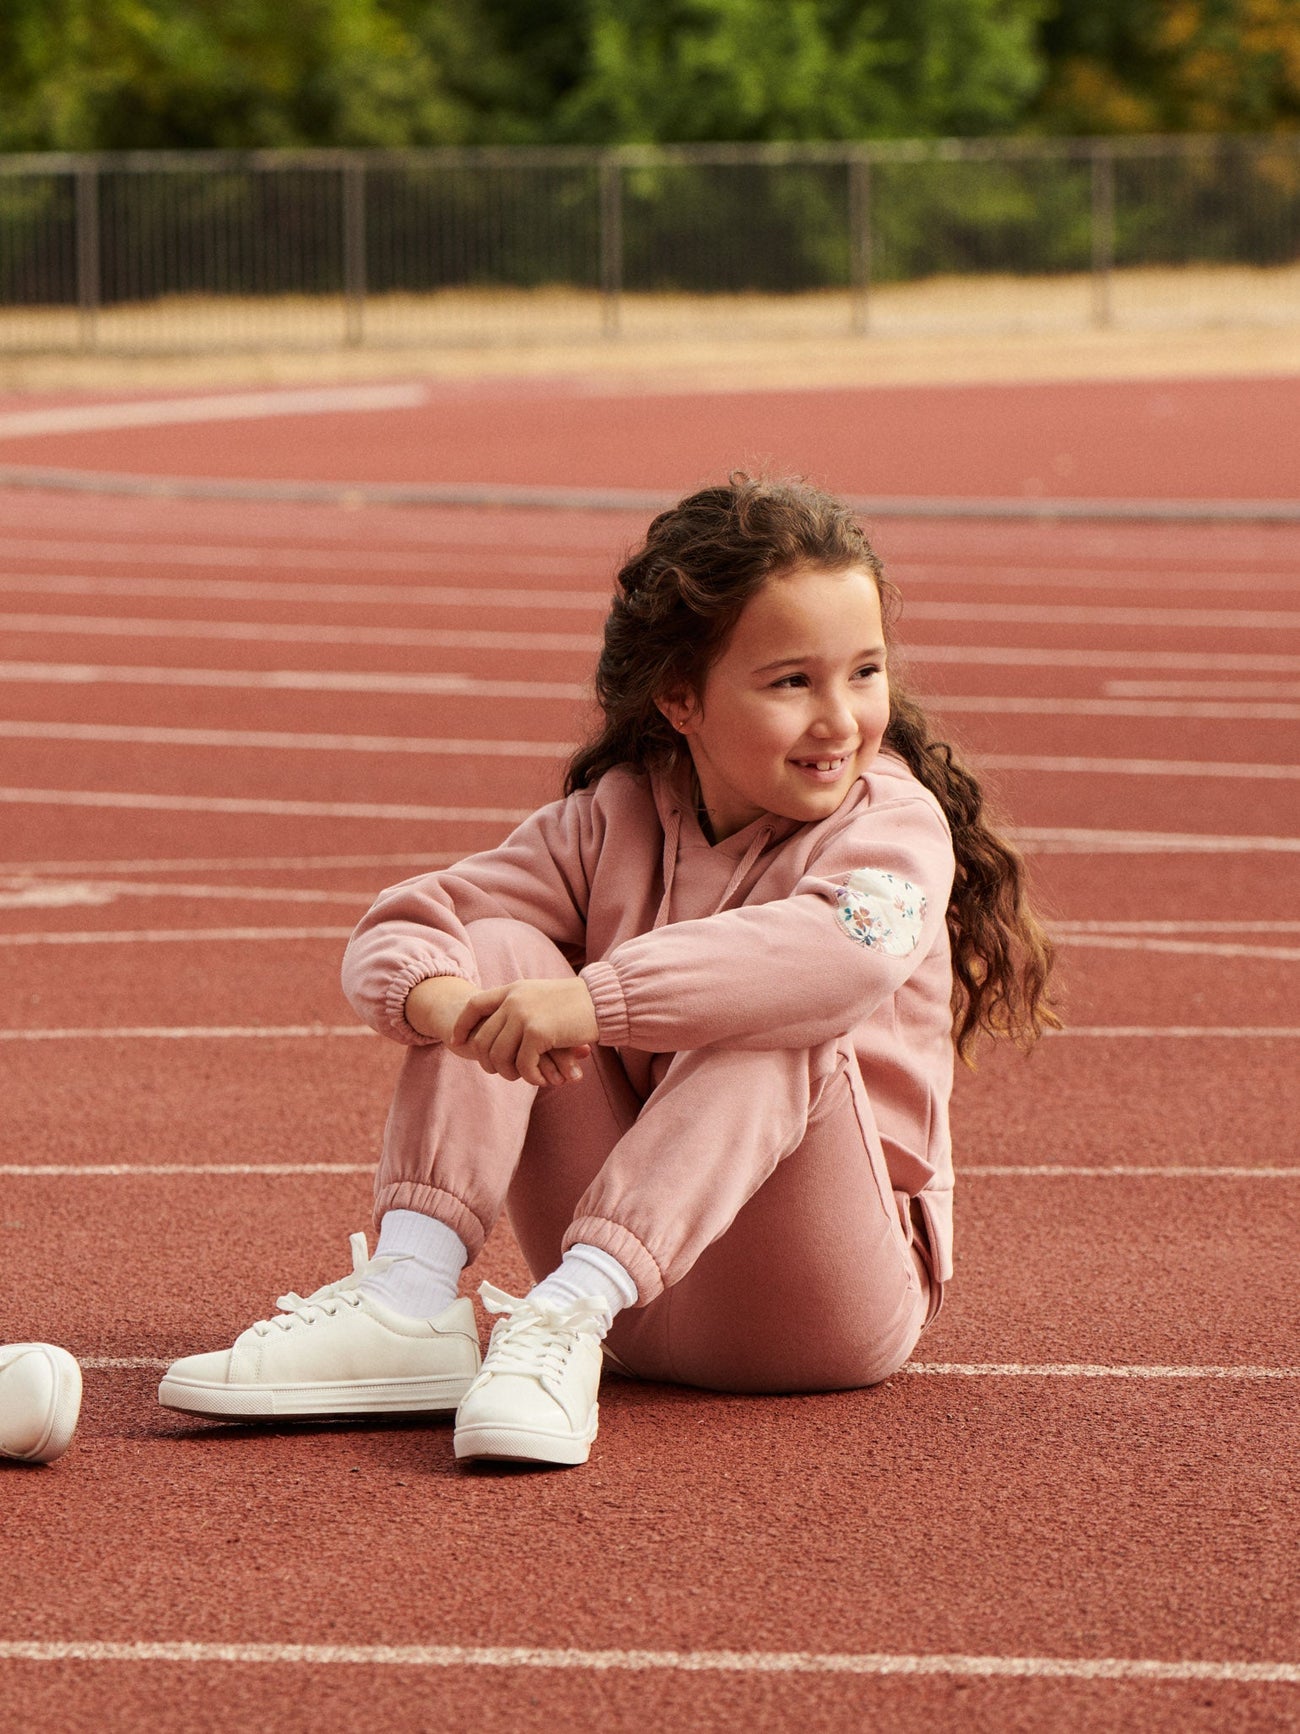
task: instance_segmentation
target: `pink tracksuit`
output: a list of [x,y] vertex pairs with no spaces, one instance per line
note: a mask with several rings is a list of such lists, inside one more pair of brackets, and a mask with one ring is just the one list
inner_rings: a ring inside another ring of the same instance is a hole
[[[939,805],[896,756],[883,751],[831,818],[809,824],[767,815],[715,845],[700,830],[684,772],[659,776],[620,766],[590,788],[539,810],[497,848],[385,891],[358,927],[344,956],[344,987],[357,1012],[378,1031],[410,1046],[389,1118],[376,1187],[376,1219],[391,1207],[419,1210],[451,1225],[475,1256],[504,1205],[533,1274],[543,1276],[576,1241],[609,1251],[635,1278],[640,1303],[617,1317],[608,1344],[620,1363],[639,1375],[738,1391],[828,1389],[871,1384],[899,1368],[937,1304],[951,1267],[951,969],[945,916],[955,869],[950,835]],[[596,1008],[599,1038],[581,1082],[543,1089],[493,1076],[417,1033],[404,1019],[405,997],[422,978],[454,973],[486,987],[519,978],[562,977],[579,970]]]

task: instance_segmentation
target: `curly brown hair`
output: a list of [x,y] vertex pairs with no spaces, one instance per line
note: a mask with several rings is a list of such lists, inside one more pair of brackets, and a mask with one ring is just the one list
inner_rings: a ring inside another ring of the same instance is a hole
[[[655,703],[668,693],[701,693],[708,670],[722,653],[746,603],[773,577],[796,570],[838,571],[857,566],[870,573],[879,590],[888,646],[902,605],[859,523],[846,505],[801,479],[757,479],[737,470],[725,484],[701,489],[653,519],[644,541],[619,570],[595,678],[603,724],[567,765],[565,793],[587,788],[616,764],[671,767],[687,750]],[[1028,1048],[1049,1027],[1061,1027],[1047,991],[1054,949],[1029,904],[1023,860],[989,823],[980,782],[945,740],[936,739],[922,707],[891,673],[891,707],[884,742],[938,800],[951,828],[957,870],[947,913],[953,960],[954,1041],[959,1056],[969,1061],[981,1033],[1009,1037]]]

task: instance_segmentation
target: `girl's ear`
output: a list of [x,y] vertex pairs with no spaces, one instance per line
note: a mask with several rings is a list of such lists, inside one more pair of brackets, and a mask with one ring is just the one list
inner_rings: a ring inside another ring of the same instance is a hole
[[658,696],[654,701],[657,708],[675,731],[687,737],[693,733],[700,714],[699,707],[694,695],[687,689],[680,689],[674,692]]

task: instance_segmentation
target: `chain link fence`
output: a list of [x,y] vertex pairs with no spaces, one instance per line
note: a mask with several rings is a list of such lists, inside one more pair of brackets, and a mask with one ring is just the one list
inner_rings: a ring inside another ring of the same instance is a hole
[[1282,136],[908,142],[838,145],[258,153],[181,152],[0,157],[0,352],[190,353],[214,349],[388,347],[727,332],[886,333],[1300,321],[1300,135]]

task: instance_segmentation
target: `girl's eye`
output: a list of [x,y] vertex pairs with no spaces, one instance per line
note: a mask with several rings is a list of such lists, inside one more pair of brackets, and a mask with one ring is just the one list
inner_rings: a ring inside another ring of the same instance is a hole
[[873,665],[866,665],[856,671],[855,678],[868,678],[882,672],[880,666],[872,664]]
[[807,676],[803,674],[794,674],[780,678],[772,684],[777,689],[807,685]]

